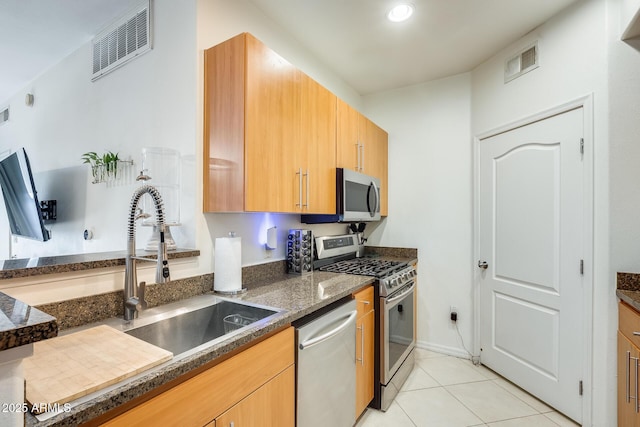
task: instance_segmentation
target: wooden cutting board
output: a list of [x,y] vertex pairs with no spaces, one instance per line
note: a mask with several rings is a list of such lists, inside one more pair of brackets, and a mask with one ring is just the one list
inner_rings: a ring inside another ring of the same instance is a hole
[[24,360],[24,369],[26,384],[26,398],[30,405],[51,404],[63,404],[123,380],[173,358],[172,353],[105,325],[34,343],[34,355]]

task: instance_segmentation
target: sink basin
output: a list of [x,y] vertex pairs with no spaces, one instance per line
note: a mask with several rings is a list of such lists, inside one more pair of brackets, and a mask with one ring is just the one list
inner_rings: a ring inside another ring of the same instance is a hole
[[260,321],[278,313],[277,310],[224,300],[218,300],[215,304],[191,311],[182,313],[142,326],[124,331],[130,335],[169,351],[176,355],[182,354],[199,346],[217,339],[238,333]]

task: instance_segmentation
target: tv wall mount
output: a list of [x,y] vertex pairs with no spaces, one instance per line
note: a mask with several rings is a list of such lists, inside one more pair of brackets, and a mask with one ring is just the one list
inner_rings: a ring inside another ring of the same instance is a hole
[[40,207],[42,214],[42,219],[46,221],[57,220],[57,200],[45,200],[40,202]]

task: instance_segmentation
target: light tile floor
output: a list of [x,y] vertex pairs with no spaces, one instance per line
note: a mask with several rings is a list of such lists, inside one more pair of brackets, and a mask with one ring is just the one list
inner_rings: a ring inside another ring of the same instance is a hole
[[457,427],[478,426],[501,427],[574,427],[578,425],[485,367],[473,365],[471,361],[416,348],[416,366],[388,411],[383,412],[368,408],[355,426],[360,427],[403,427],[428,426]]

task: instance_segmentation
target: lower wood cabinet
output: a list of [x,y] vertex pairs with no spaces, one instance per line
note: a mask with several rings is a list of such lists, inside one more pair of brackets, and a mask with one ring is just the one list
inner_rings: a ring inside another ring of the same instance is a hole
[[295,376],[294,353],[294,330],[290,327],[247,349],[117,416],[103,424],[109,426],[206,426],[285,426],[295,426]]
[[356,419],[360,416],[374,397],[374,344],[375,314],[373,300],[374,296],[373,287],[370,286],[354,294],[357,304],[358,316],[356,322]]
[[637,398],[639,389],[638,378],[638,365],[639,349],[635,346],[620,332],[618,334],[618,426],[622,427],[627,426],[640,426],[638,410],[638,400]]
[[624,303],[619,303],[619,312],[618,351],[618,364],[617,369],[618,385],[617,389],[618,393],[618,427],[640,426],[640,399],[639,395],[640,389],[640,361],[640,313]]
[[269,427],[294,426],[295,412],[293,402],[295,398],[295,389],[291,386],[295,381],[295,366],[291,366],[284,371],[214,420],[208,427]]

